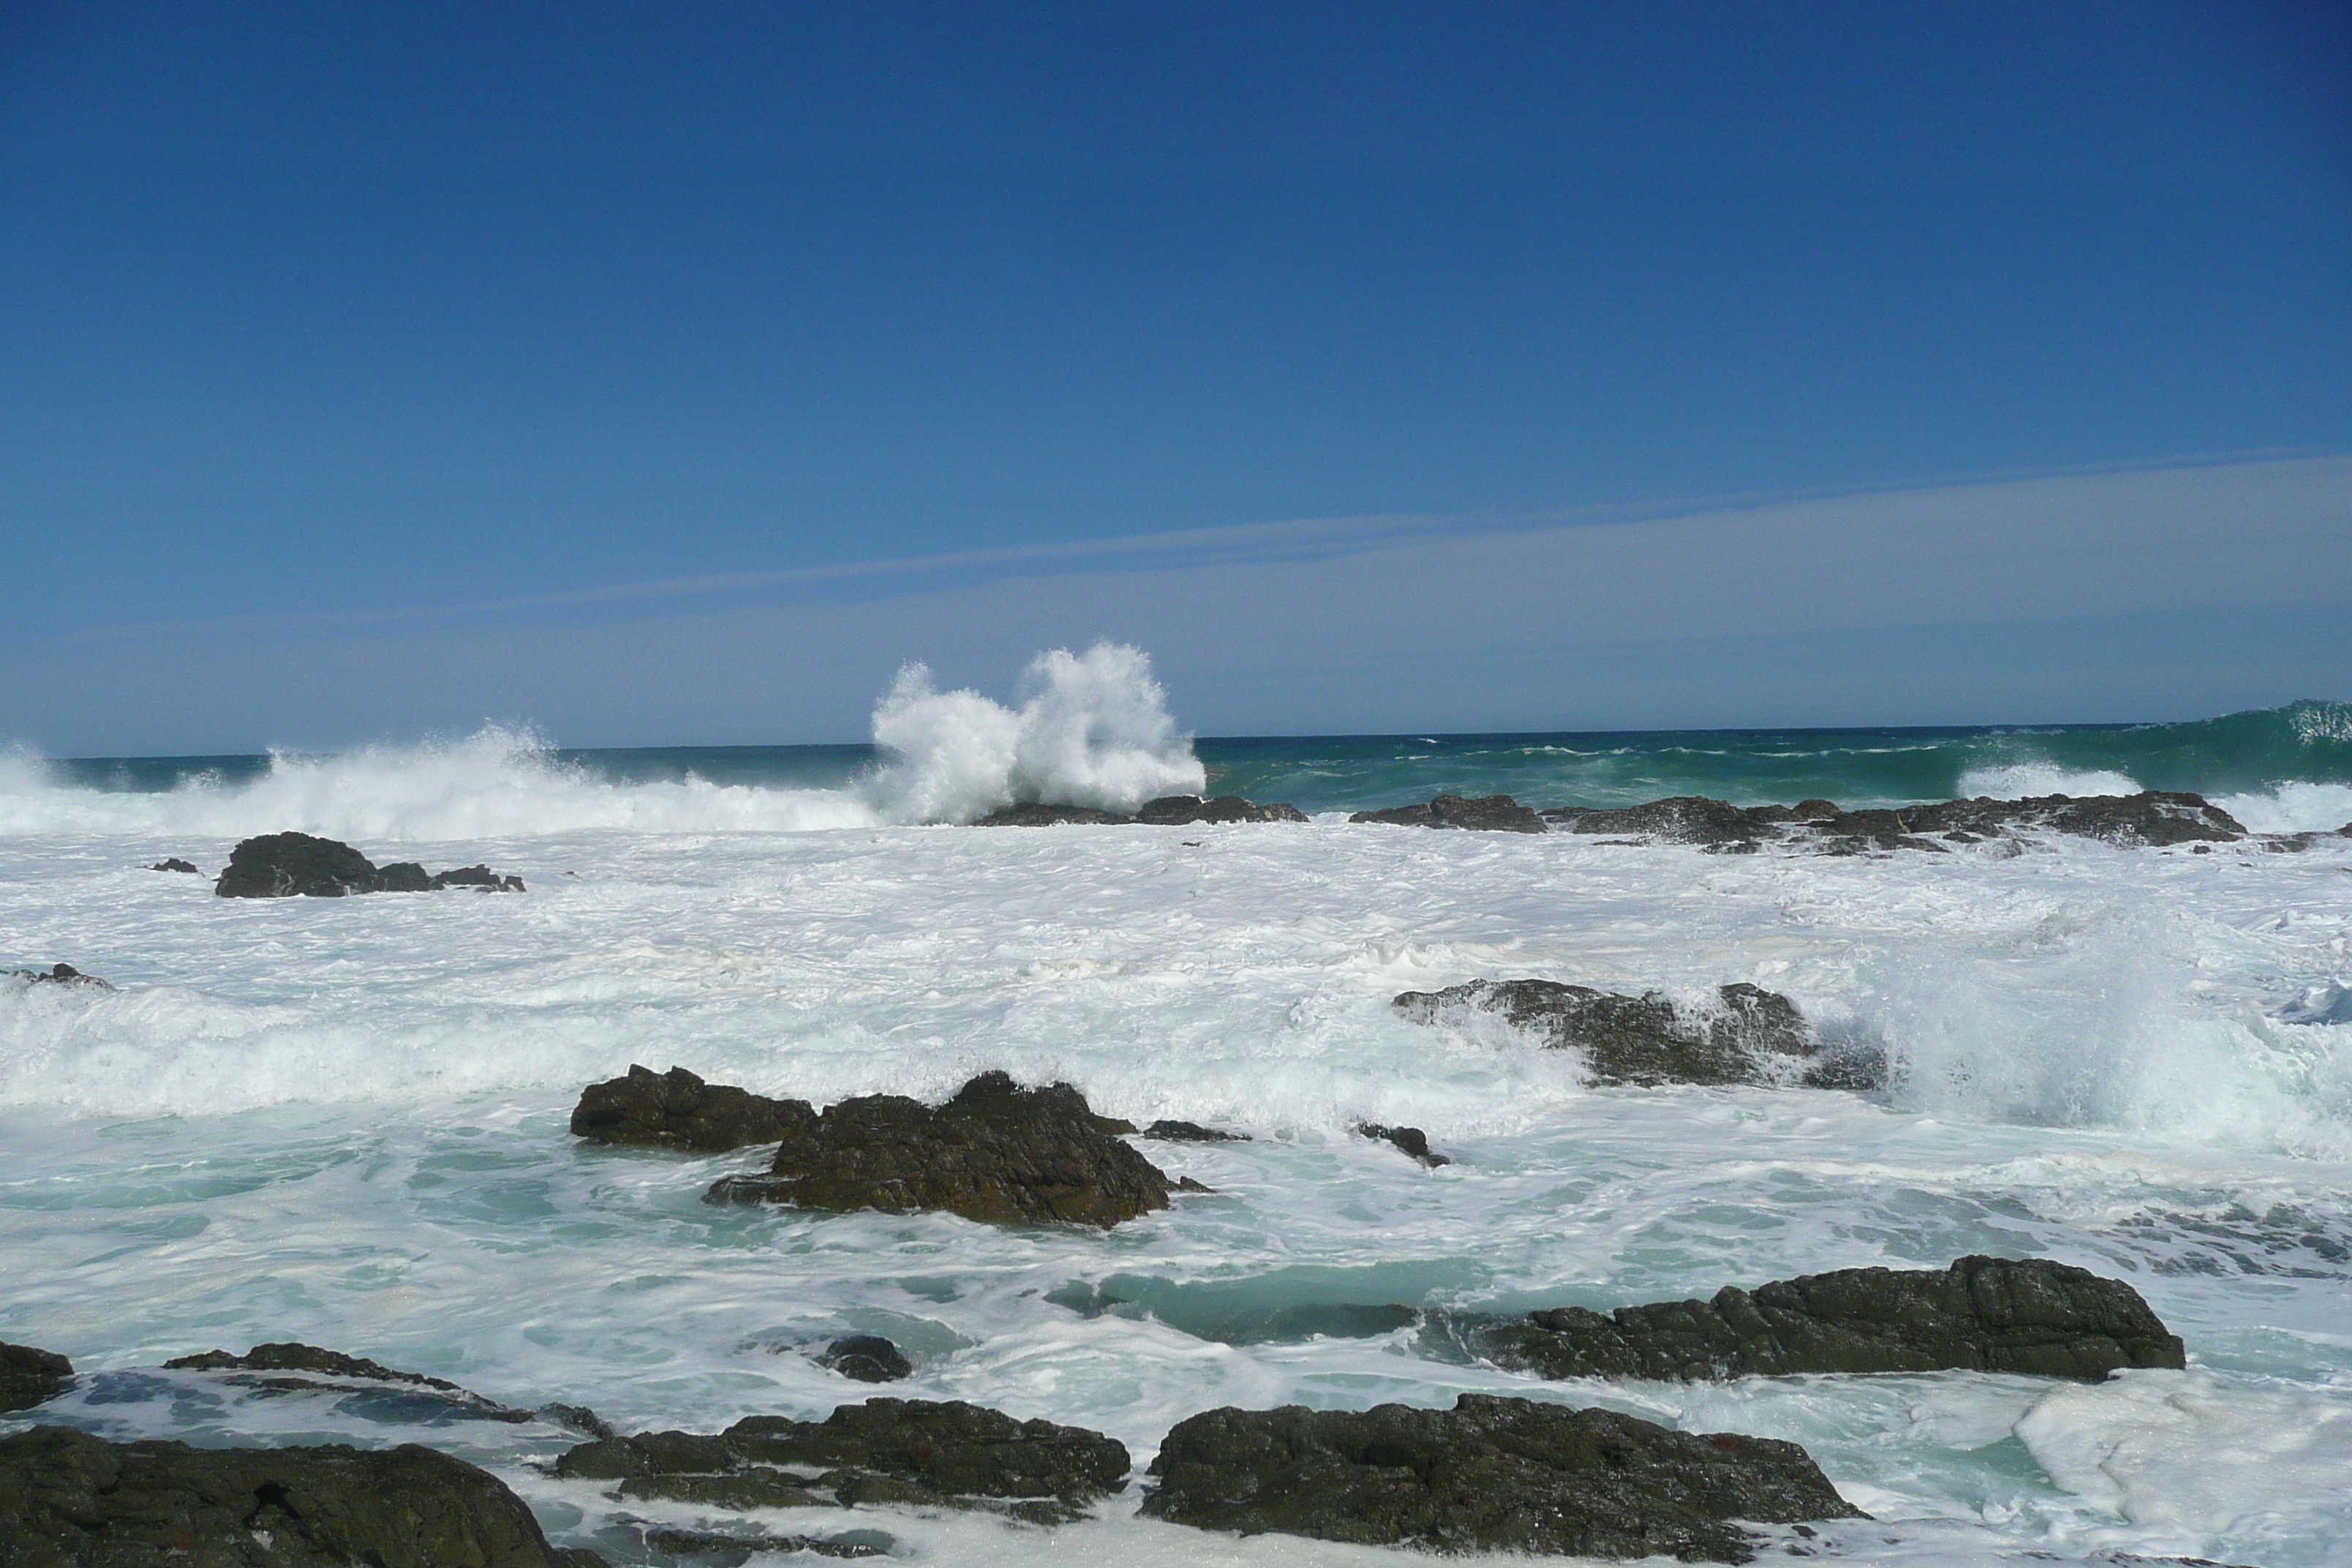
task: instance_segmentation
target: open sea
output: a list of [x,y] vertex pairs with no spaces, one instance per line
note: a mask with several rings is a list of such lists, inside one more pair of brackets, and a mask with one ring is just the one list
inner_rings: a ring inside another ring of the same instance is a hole
[[[645,1563],[637,1524],[723,1520],[680,1504],[619,1503],[540,1468],[574,1436],[362,1398],[271,1397],[158,1367],[186,1352],[295,1339],[444,1377],[510,1405],[588,1405],[618,1427],[713,1431],[752,1413],[811,1417],[876,1393],[961,1399],[1109,1432],[1135,1453],[1137,1480],[1093,1519],[1056,1529],[887,1508],[759,1515],[779,1531],[877,1531],[916,1563],[1411,1563],[1401,1551],[1202,1532],[1136,1517],[1143,1466],[1175,1421],[1213,1406],[1445,1405],[1470,1389],[1608,1406],[1677,1426],[1796,1439],[1870,1520],[1822,1526],[1808,1552],[1867,1563],[2101,1563],[2181,1555],[2273,1568],[2352,1563],[2352,837],[2283,854],[2252,842],[2201,854],[2053,837],[2019,853],[1717,856],[1588,838],[1348,825],[1345,813],[1456,792],[1606,806],[1677,794],[1870,806],[1968,795],[2196,789],[2263,833],[2352,823],[2352,707],[2324,702],[2155,727],[1186,739],[1138,655],[1101,648],[1040,663],[1014,707],[904,677],[876,710],[876,746],[567,751],[518,731],[326,755],[71,760],[0,755],[0,968],[69,962],[116,988],[0,984],[0,1339],[66,1352],[87,1377],[33,1419],[200,1442],[425,1441],[493,1468],[559,1540]],[[1859,1264],[1938,1268],[1967,1253],[2051,1257],[2129,1280],[2186,1341],[2190,1366],[2080,1384],[1977,1373],[1559,1384],[1439,1359],[1358,1306],[1604,1309]],[[938,1100],[982,1068],[1077,1085],[1100,1112],[1246,1130],[1251,1142],[1139,1147],[1213,1191],[1109,1232],[709,1206],[703,1189],[764,1152],[700,1158],[583,1146],[565,1128],[581,1087],[635,1063],[823,1102],[885,1089]],[[1685,994],[1742,980],[1789,994],[1821,1026],[1882,1043],[1896,1069],[1887,1092],[1589,1086],[1572,1052],[1402,1020],[1394,994],[1520,975]],[[239,837],[288,828],[345,838],[373,857],[520,873],[528,893],[217,900],[210,880]],[[1307,825],[974,829],[955,825],[1013,798],[1118,806],[1179,790],[1297,802]],[[917,1368],[884,1389],[844,1381],[807,1352],[851,1330],[887,1334]],[[1454,1163],[1433,1171],[1349,1131],[1360,1121],[1420,1126]],[[174,855],[204,877],[144,869]]]

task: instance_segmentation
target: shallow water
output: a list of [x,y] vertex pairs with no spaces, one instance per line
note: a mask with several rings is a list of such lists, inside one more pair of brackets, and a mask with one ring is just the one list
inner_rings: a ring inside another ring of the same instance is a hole
[[[2063,840],[2007,859],[1979,852],[1843,860],[1367,826],[1004,830],[876,826],[801,832],[529,831],[403,850],[523,874],[531,891],[251,902],[212,899],[208,880],[136,868],[168,853],[218,866],[243,824],[20,834],[0,858],[0,954],[78,963],[120,989],[0,988],[0,1338],[66,1351],[91,1378],[41,1418],[203,1439],[423,1438],[496,1468],[561,1536],[630,1554],[597,1490],[530,1468],[574,1439],[553,1426],[450,1422],[396,1402],[261,1396],[155,1366],[173,1354],[292,1337],[446,1377],[510,1405],[589,1404],[617,1426],[713,1429],[753,1412],[813,1416],[876,1391],[815,1367],[804,1352],[852,1328],[889,1334],[919,1366],[895,1394],[964,1399],[1111,1432],[1143,1463],[1173,1421],[1214,1405],[1446,1404],[1465,1389],[1608,1405],[1685,1426],[1794,1437],[1874,1522],[1826,1529],[1806,1550],[1870,1561],[1995,1562],[2026,1552],[2183,1553],[2286,1568],[2352,1555],[2352,1032],[2325,1005],[2352,976],[2352,840],[2298,854],[2129,850]],[[1436,1357],[1381,1306],[1610,1306],[1854,1264],[1941,1265],[1966,1252],[2050,1256],[2128,1279],[2187,1341],[2192,1367],[2079,1386],[1981,1374],[1553,1385]],[[706,1206],[702,1188],[758,1152],[699,1159],[582,1147],[564,1130],[579,1086],[638,1062],[823,1101],[882,1089],[938,1098],[982,1068],[1078,1084],[1101,1111],[1244,1128],[1252,1143],[1139,1146],[1215,1191],[1110,1233],[993,1229],[947,1216],[814,1215]],[[1902,1070],[1892,1093],[1586,1088],[1573,1058],[1505,1035],[1415,1027],[1387,1007],[1395,992],[1517,974],[1685,993],[1746,979],[1788,993],[1825,1026],[1880,1038]],[[1057,1531],[883,1510],[770,1515],[780,1529],[881,1529],[914,1561],[1398,1563],[1398,1552],[1209,1535],[1134,1518],[1134,1486],[1091,1522]],[[1360,1119],[1422,1126],[1455,1163],[1434,1172],[1347,1131]]]

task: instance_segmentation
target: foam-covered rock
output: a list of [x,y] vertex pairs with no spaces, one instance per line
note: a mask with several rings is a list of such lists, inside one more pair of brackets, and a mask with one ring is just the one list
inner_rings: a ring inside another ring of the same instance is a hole
[[1386,1404],[1363,1412],[1215,1409],[1182,1421],[1168,1434],[1150,1471],[1159,1483],[1141,1507],[1145,1515],[1210,1530],[1281,1533],[1364,1544],[1408,1545],[1451,1554],[1486,1551],[1615,1558],[1654,1555],[1741,1563],[1755,1555],[1752,1535],[1734,1521],[1779,1522],[1858,1517],[1798,1444],[1726,1434],[1682,1433],[1629,1415],[1502,1396],[1463,1394],[1450,1412]]
[[1548,830],[1541,816],[1506,794],[1473,798],[1441,794],[1428,803],[1351,814],[1349,823],[1370,823],[1474,830],[1539,833]]
[[238,843],[215,882],[215,895],[233,898],[340,897],[379,892],[413,892],[467,887],[490,891],[524,891],[520,877],[498,875],[484,866],[463,868],[428,876],[420,863],[404,862],[380,868],[350,844],[298,832],[253,837]]
[[2243,825],[2200,795],[2185,792],[2147,791],[2126,796],[2074,797],[2059,795],[2004,800],[1979,797],[1902,807],[1847,810],[1825,800],[1745,808],[1703,795],[1673,797],[1622,808],[1561,807],[1543,812],[1543,819],[1563,831],[1698,845],[1716,850],[1746,851],[1772,841],[1822,854],[1851,855],[1908,849],[1934,852],[2025,830],[2094,838],[2126,847],[2237,841],[2247,836]]
[[380,1568],[590,1568],[604,1561],[592,1552],[554,1550],[523,1501],[488,1471],[415,1444],[381,1451],[336,1446],[200,1449],[167,1440],[113,1444],[70,1427],[37,1426],[0,1438],[0,1561],[30,1568],[334,1568],[361,1562]]
[[881,1335],[854,1334],[835,1338],[814,1358],[818,1363],[851,1379],[869,1383],[893,1382],[910,1375],[914,1367],[895,1342]]
[[719,1152],[748,1146],[777,1142],[816,1120],[816,1112],[806,1100],[770,1099],[732,1085],[714,1085],[677,1066],[660,1075],[634,1064],[624,1076],[584,1088],[570,1121],[572,1134],[597,1142],[673,1148],[699,1152]]
[[2183,1367],[2183,1344],[2130,1285],[2048,1259],[2009,1260],[1972,1255],[1939,1270],[1848,1269],[1768,1283],[1750,1291],[1727,1286],[1712,1298],[1620,1308],[1609,1316],[1575,1307],[1458,1330],[1467,1347],[1505,1367],[1554,1378],[1594,1376],[1691,1380],[1806,1373],[1879,1373],[1965,1370],[2095,1380],[2121,1368]]
[[114,989],[108,982],[97,976],[84,973],[69,963],[57,963],[48,971],[35,969],[10,971],[7,977],[26,984],[54,984],[105,990]]
[[768,1175],[723,1178],[708,1194],[715,1202],[770,1202],[836,1212],[868,1209],[897,1213],[940,1209],[979,1221],[1001,1223],[1073,1222],[1107,1227],[1169,1205],[1172,1183],[1092,1113],[1081,1093],[1067,1084],[1024,1089],[1002,1071],[974,1077],[948,1103],[935,1108],[902,1096],[877,1095],[846,1100],[786,1131]]

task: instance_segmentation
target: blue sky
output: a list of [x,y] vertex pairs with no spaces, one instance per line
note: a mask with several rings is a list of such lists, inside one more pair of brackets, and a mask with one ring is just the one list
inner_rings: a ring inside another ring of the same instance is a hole
[[1184,721],[1203,731],[2158,718],[2352,692],[2352,19],[2342,5],[1574,5],[79,6],[0,7],[0,531],[10,563],[0,734],[61,754],[322,744],[523,718],[573,744],[848,739],[901,658],[1001,690],[1034,647],[1113,636],[1152,648]]

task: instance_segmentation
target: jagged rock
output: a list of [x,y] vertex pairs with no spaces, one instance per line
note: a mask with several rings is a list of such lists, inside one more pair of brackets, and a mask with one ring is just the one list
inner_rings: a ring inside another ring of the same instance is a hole
[[1144,1515],[1205,1529],[1281,1533],[1358,1543],[1411,1545],[1450,1554],[1479,1550],[1619,1558],[1661,1555],[1741,1563],[1755,1555],[1751,1536],[1732,1521],[1780,1522],[1858,1517],[1798,1444],[1728,1434],[1685,1434],[1617,1412],[1576,1409],[1517,1398],[1463,1394],[1450,1412],[1384,1405],[1364,1412],[1215,1409],[1182,1421],[1169,1433],[1150,1471],[1160,1483],[1141,1506]]
[[1432,1169],[1452,1163],[1448,1157],[1432,1152],[1425,1132],[1421,1129],[1406,1126],[1391,1126],[1366,1122],[1357,1124],[1353,1130],[1359,1136],[1387,1142]]
[[1140,807],[1134,820],[1149,826],[1184,826],[1192,824],[1304,822],[1308,818],[1296,805],[1286,803],[1257,804],[1237,795],[1222,795],[1204,799],[1191,795],[1160,797]]
[[32,1408],[56,1396],[70,1385],[74,1374],[70,1361],[63,1355],[34,1347],[0,1342],[0,1413]]
[[1062,825],[1117,825],[1133,823],[1133,816],[1088,807],[1037,804],[1020,804],[1001,808],[976,820],[974,826],[1045,826]]
[[1153,1122],[1142,1131],[1139,1136],[1154,1140],[1184,1142],[1242,1142],[1253,1141],[1248,1134],[1212,1128],[1188,1121],[1163,1119]]
[[1440,795],[1425,805],[1413,805],[1382,810],[1356,812],[1349,816],[1349,823],[1373,823],[1446,828],[1536,833],[1547,831],[1541,816],[1505,794],[1470,799],[1454,795]]
[[1469,1325],[1458,1334],[1465,1346],[1505,1367],[1554,1378],[1590,1376],[1692,1380],[1804,1373],[1887,1373],[1957,1369],[2096,1380],[2121,1367],[2183,1367],[2183,1346],[2131,1286],[2047,1259],[2008,1260],[1972,1255],[1941,1270],[1848,1269],[1765,1284],[1749,1292],[1727,1286],[1711,1299],[1622,1308],[1606,1316],[1577,1307],[1540,1311],[1520,1320]]
[[520,877],[500,877],[481,866],[454,869],[428,878],[418,862],[397,863],[380,868],[350,844],[296,832],[255,837],[239,842],[215,883],[215,894],[222,897],[268,898],[298,896],[337,897],[375,892],[438,890],[454,885],[514,891],[525,890]]
[[662,1075],[633,1064],[625,1076],[586,1087],[569,1121],[572,1134],[598,1142],[677,1148],[700,1152],[718,1152],[757,1144],[774,1143],[817,1121],[814,1108],[805,1100],[769,1099],[731,1085],[713,1085],[677,1066]]
[[32,970],[19,970],[9,972],[11,977],[29,984],[45,984],[93,987],[101,990],[112,990],[113,986],[101,978],[80,972],[71,965],[64,963],[56,963],[48,971]]
[[663,1526],[646,1530],[642,1537],[646,1546],[666,1555],[681,1556],[768,1552],[792,1553],[796,1552],[845,1560],[890,1556],[890,1540],[837,1539],[803,1535],[739,1534]]
[[1018,1499],[1006,1511],[1042,1523],[1076,1518],[1091,1500],[1123,1489],[1130,1462],[1125,1447],[1098,1432],[1037,1420],[1020,1422],[1000,1412],[966,1403],[877,1398],[835,1409],[823,1423],[763,1416],[747,1417],[715,1436],[667,1430],[581,1445],[558,1458],[555,1471],[560,1477],[618,1482],[622,1498],[656,1498],[732,1509],[894,1503],[983,1507]]
[[[461,1418],[520,1423],[534,1419],[533,1412],[499,1405],[444,1379],[393,1369],[372,1360],[293,1342],[257,1343],[241,1357],[219,1349],[165,1361],[165,1370],[215,1372],[235,1374],[230,1381],[275,1393],[348,1393],[373,1385],[392,1387],[424,1394],[440,1410]],[[576,1429],[602,1426],[592,1411],[568,1406],[549,1406],[547,1416]]]
[[1743,982],[1718,987],[1716,1008],[1686,1008],[1655,991],[1633,997],[1558,982],[1527,979],[1504,982],[1475,981],[1433,993],[1403,992],[1391,1005],[1415,1022],[1433,1025],[1485,1012],[1540,1038],[1547,1047],[1578,1049],[1598,1084],[1768,1084],[1792,1080],[1818,1088],[1868,1089],[1883,1085],[1884,1058],[1863,1050],[1824,1056],[1820,1040],[1789,998]]
[[0,1561],[25,1568],[159,1568],[173,1563],[201,1568],[335,1568],[360,1562],[385,1568],[584,1568],[603,1563],[594,1553],[551,1548],[530,1510],[501,1481],[480,1468],[419,1445],[372,1451],[341,1446],[196,1449],[177,1442],[109,1443],[74,1428],[38,1426],[0,1439]]
[[895,1381],[910,1375],[914,1368],[903,1352],[887,1338],[868,1333],[836,1337],[815,1359],[818,1363],[854,1380],[876,1384]]
[[1906,849],[1943,853],[1951,843],[1969,844],[2026,829],[2091,837],[2124,846],[2166,846],[2188,842],[2231,842],[2246,837],[2246,829],[2224,811],[2194,793],[2149,791],[2127,796],[2074,797],[2059,795],[2001,801],[1982,797],[1888,809],[1844,810],[1825,800],[1808,800],[1794,807],[1769,805],[1744,808],[1703,795],[1674,797],[1623,808],[1562,807],[1544,812],[1542,817],[1563,830],[1580,834],[1632,835],[1742,852],[1771,840],[1824,854],[1850,855]]
[[786,1131],[769,1175],[723,1178],[708,1194],[713,1202],[771,1202],[837,1212],[869,1208],[895,1213],[943,1209],[974,1220],[1000,1223],[1070,1222],[1108,1226],[1169,1205],[1171,1184],[1165,1174],[1098,1123],[1079,1091],[1066,1084],[1024,1089],[1001,1070],[971,1079],[950,1101],[935,1109],[903,1096],[877,1095],[847,1100]]
[[177,858],[168,858],[163,860],[151,865],[145,868],[154,871],[158,871],[201,875],[199,868],[192,863]]

